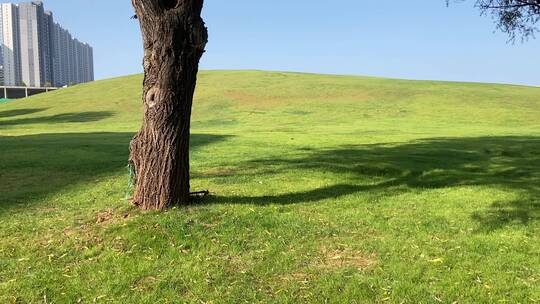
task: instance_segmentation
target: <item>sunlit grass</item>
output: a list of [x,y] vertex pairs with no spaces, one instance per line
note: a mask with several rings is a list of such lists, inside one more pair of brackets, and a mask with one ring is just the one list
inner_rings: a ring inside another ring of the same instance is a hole
[[218,71],[201,73],[194,108],[192,135],[192,190],[209,189],[214,195],[191,206],[173,208],[161,213],[140,213],[126,201],[128,143],[141,122],[140,75],[82,85],[0,105],[0,302],[77,303],[176,303],[307,302],[354,303],[379,302],[402,303],[487,303],[491,302],[532,303],[540,300],[540,88],[501,85],[428,82],[287,73]]

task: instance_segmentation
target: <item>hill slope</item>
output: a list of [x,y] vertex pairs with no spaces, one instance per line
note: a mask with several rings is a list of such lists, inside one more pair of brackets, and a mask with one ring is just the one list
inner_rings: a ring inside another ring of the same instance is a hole
[[209,189],[216,194],[197,205],[172,209],[164,213],[142,213],[130,207],[127,199],[126,147],[141,121],[140,75],[90,83],[0,105],[0,257],[0,301],[44,302],[157,302],[269,302],[421,302],[488,302],[495,301],[526,302],[540,299],[540,88],[518,86],[397,80],[373,78],[248,71],[201,72],[193,113],[192,188]]

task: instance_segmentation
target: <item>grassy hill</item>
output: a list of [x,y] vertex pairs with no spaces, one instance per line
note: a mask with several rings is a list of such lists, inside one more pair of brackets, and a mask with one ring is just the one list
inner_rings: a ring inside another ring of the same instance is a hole
[[163,213],[143,213],[131,207],[126,199],[128,143],[141,122],[140,75],[94,82],[0,105],[0,303],[91,303],[238,303],[242,302],[419,303],[540,302],[540,88],[503,85],[439,82],[250,71],[201,72],[194,108],[192,135],[192,189],[210,189],[215,195],[194,206],[173,208]]

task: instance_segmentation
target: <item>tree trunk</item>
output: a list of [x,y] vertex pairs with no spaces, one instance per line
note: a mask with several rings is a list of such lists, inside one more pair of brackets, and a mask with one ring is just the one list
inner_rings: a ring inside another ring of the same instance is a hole
[[207,41],[207,31],[201,16],[203,0],[132,0],[141,28],[144,46],[144,70],[145,74],[143,86],[144,120],[141,129],[131,142],[129,163],[134,169],[136,186],[133,200],[134,204],[145,210],[153,209],[158,210],[176,204],[188,203],[190,198],[189,167],[189,149],[191,110],[199,62]]

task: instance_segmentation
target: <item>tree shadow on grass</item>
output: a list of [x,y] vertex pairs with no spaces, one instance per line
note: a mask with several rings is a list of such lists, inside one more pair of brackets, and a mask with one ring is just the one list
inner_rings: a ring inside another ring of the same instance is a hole
[[[72,134],[45,134],[22,136],[4,137],[0,136],[0,213],[15,207],[28,205],[50,194],[54,194],[67,187],[85,182],[91,191],[92,183],[102,178],[125,170],[127,164],[129,143],[134,134],[130,133],[74,133]],[[227,137],[222,135],[192,134],[192,148],[196,149],[206,145],[225,140]]]
[[508,225],[513,225],[517,224],[526,226],[535,221],[540,221],[540,198],[527,198],[507,202],[503,201],[496,202],[491,205],[489,210],[475,212],[472,217],[475,220],[482,224],[480,231],[493,231]]
[[0,121],[0,127],[5,126],[27,125],[30,124],[41,124],[64,123],[79,123],[99,121],[113,116],[115,112],[107,111],[97,111],[94,112],[67,113],[49,116],[23,118],[7,120]]
[[21,109],[11,110],[1,111],[0,114],[0,118],[6,118],[10,117],[26,115],[41,112],[46,110],[46,108],[37,108],[33,109]]
[[540,137],[477,137],[475,138],[434,138],[399,144],[347,145],[335,149],[319,150],[304,149],[295,157],[286,158],[260,159],[252,161],[248,165],[263,168],[273,168],[272,174],[288,171],[299,171],[324,173],[329,172],[348,177],[346,182],[322,188],[301,192],[269,196],[252,197],[240,196],[211,198],[209,202],[223,203],[272,204],[289,204],[321,201],[367,191],[389,195],[401,193],[413,189],[434,189],[459,186],[489,186],[518,191],[525,198],[521,201],[496,203],[481,214],[475,214],[474,218],[489,230],[493,230],[514,222],[525,224],[540,220],[538,199],[540,195]]

